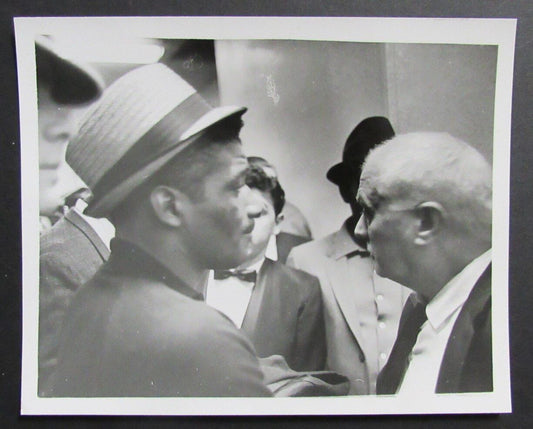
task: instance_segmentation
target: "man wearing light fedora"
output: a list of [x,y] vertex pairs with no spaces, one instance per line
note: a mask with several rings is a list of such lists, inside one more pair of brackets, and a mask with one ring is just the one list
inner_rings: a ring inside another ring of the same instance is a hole
[[350,206],[352,214],[344,223],[340,230],[323,238],[295,247],[288,256],[288,264],[305,271],[319,278],[323,298],[327,345],[327,368],[348,377],[350,381],[350,394],[372,394],[376,392],[377,375],[386,362],[395,338],[403,305],[409,294],[408,289],[375,274],[373,263],[365,246],[355,239],[353,232],[362,211],[356,200],[357,191],[361,169],[365,156],[371,148],[394,136],[393,128],[385,117],[370,117],[359,123],[348,137],[343,151],[342,162],[331,167],[326,177],[338,187],[342,198]]
[[69,397],[269,396],[253,348],[227,317],[203,303],[207,270],[233,268],[246,259],[255,218],[260,213],[245,182],[248,165],[238,137],[245,108],[228,106],[216,108],[209,106],[191,86],[164,65],[156,64],[138,68],[124,75],[107,89],[98,104],[86,117],[79,132],[67,147],[67,161],[91,189],[94,195],[85,212],[89,216],[110,218],[116,229],[116,237],[111,243],[111,256],[94,277],[81,288],[73,300],[63,326],[57,369],[54,375],[54,396]]

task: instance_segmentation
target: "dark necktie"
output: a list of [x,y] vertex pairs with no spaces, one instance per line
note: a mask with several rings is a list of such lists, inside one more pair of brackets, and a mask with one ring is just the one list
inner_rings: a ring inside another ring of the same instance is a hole
[[256,270],[216,270],[214,273],[214,280],[222,280],[231,277],[235,277],[243,281],[255,283],[257,275]]
[[377,383],[377,394],[395,394],[402,381],[408,366],[408,358],[416,342],[417,337],[421,327],[427,319],[425,304],[417,303],[413,306],[412,301],[408,301],[403,311],[401,320],[405,318],[405,322],[401,322],[397,337],[387,363],[378,376]]

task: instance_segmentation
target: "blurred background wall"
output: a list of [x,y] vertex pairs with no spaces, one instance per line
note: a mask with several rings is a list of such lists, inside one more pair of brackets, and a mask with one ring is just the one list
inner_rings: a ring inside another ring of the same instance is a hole
[[385,46],[388,90],[388,100],[390,119],[400,133],[419,130],[446,131],[474,145],[492,163],[494,106],[497,50],[496,46],[409,44],[390,44]]
[[288,200],[295,204],[307,218],[315,237],[320,237],[338,229],[350,213],[347,205],[343,203],[336,187],[326,179],[326,171],[340,160],[346,138],[357,123],[369,116],[382,115],[388,117],[397,133],[421,130],[447,131],[473,144],[491,161],[492,157],[495,85],[497,50],[495,46],[416,44],[390,44],[280,40],[165,40],[153,39],[112,41],[111,40],[64,39],[64,48],[81,61],[89,62],[98,69],[107,85],[126,72],[147,62],[162,61],[179,73],[213,104],[238,104],[250,108],[244,117],[245,125],[241,134],[246,154],[263,156],[277,167]]
[[355,43],[299,41],[215,41],[215,48],[221,104],[242,104],[250,108],[244,117],[245,126],[241,134],[248,154],[263,156],[276,165],[288,199],[297,205],[307,218],[316,237],[320,237],[338,229],[349,213],[349,207],[343,203],[337,190],[325,177],[327,169],[340,160],[346,138],[357,123],[368,116],[381,115],[388,116],[397,133],[420,130],[447,131],[472,143],[490,160],[492,156],[493,110],[497,49],[491,46]]

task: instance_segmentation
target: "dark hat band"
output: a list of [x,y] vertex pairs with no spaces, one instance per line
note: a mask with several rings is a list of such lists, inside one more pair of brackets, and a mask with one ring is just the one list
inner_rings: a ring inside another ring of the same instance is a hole
[[105,195],[122,182],[145,166],[181,144],[185,144],[180,138],[191,126],[207,113],[213,109],[198,93],[194,93],[168,113],[139,139],[110,170],[105,173],[93,189],[93,194],[97,197]]

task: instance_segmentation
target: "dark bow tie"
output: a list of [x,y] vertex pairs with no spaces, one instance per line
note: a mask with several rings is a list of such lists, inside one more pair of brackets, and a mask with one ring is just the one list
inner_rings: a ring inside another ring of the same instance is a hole
[[256,282],[257,274],[255,270],[216,270],[214,273],[214,279],[218,280],[222,280],[231,277],[235,277],[243,281],[255,283]]

